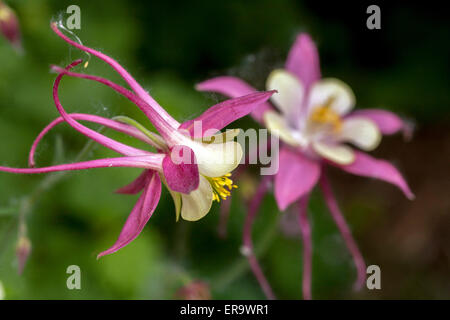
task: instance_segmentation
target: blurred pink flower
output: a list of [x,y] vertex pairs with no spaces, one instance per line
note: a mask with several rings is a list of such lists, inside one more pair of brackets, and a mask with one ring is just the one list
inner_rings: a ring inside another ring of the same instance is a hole
[[[380,179],[399,187],[410,200],[414,197],[409,187],[397,169],[388,162],[374,158],[363,152],[353,149],[350,144],[364,151],[370,151],[376,148],[380,142],[382,134],[392,134],[409,128],[400,118],[389,111],[374,109],[359,110],[351,112],[355,104],[355,97],[350,87],[340,80],[332,78],[321,78],[318,50],[308,34],[299,34],[290,51],[284,69],[273,70],[267,80],[267,89],[279,91],[271,99],[271,103],[267,103],[250,113],[255,120],[268,128],[271,133],[279,137],[282,142],[279,158],[279,170],[274,178],[275,197],[280,210],[284,211],[289,205],[298,202],[300,227],[304,244],[303,295],[306,300],[311,298],[311,233],[307,215],[307,204],[310,193],[315,185],[319,184],[324,194],[325,200],[353,258],[357,268],[356,288],[361,288],[365,278],[365,264],[347,225],[338,207],[325,174],[325,166],[332,165],[352,174]],[[254,88],[239,78],[228,76],[224,76],[208,80],[197,85],[197,90],[217,92],[230,97],[234,97],[255,92]],[[262,274],[253,254],[250,235],[253,218],[248,218],[244,228],[244,246],[246,247],[252,268],[265,292],[267,297],[274,298],[273,292]],[[262,183],[250,207],[249,217],[253,217],[267,189],[267,183]]]
[[[243,97],[228,100],[210,108],[196,119],[180,124],[165,111],[136,81],[117,61],[99,52],[71,40],[60,31],[57,23],[52,23],[51,27],[56,34],[70,44],[104,61],[117,71],[132,89],[132,91],[101,77],[72,72],[71,69],[80,64],[82,60],[77,60],[64,69],[56,66],[51,68],[58,73],[53,88],[53,96],[56,107],[61,116],[48,125],[38,136],[32,146],[29,157],[29,167],[35,166],[34,155],[38,142],[57,124],[65,121],[73,128],[94,141],[122,155],[122,157],[102,159],[40,168],[13,168],[0,166],[0,171],[27,174],[109,167],[133,167],[145,169],[139,177],[126,187],[121,188],[116,192],[126,194],[136,194],[143,191],[127,220],[116,242],[112,247],[98,255],[98,257],[115,252],[128,244],[138,236],[153,213],[159,201],[161,192],[161,183],[166,185],[175,202],[176,216],[191,221],[199,220],[208,213],[214,200],[227,197],[234,186],[229,174],[238,166],[242,157],[242,149],[234,139],[237,133],[212,135],[234,121],[246,115],[262,103],[269,99],[274,92],[264,92],[252,93]],[[145,114],[161,135],[150,132],[134,120],[124,117],[119,117],[115,120],[87,114],[68,114],[61,104],[58,93],[60,82],[64,75],[92,80],[108,86],[134,103]],[[137,138],[147,143],[156,149],[156,153],[132,147],[109,138],[81,124],[78,120],[94,122]],[[197,133],[195,123],[200,123],[203,131]],[[213,139],[208,143],[203,142],[205,138]]]

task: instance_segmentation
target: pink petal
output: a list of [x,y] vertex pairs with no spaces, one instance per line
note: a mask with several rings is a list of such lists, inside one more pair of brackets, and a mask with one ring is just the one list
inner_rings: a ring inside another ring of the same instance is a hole
[[[82,120],[96,123],[124,133],[134,137],[143,141],[151,145],[154,145],[152,140],[147,137],[147,136],[137,129],[129,125],[116,121],[98,116],[94,115],[84,114],[79,114],[75,113],[73,114],[69,114],[72,119],[78,120]],[[41,131],[38,136],[33,143],[29,155],[29,166],[34,168],[35,164],[34,156],[36,149],[41,141],[47,133],[57,125],[65,121],[63,117],[60,117],[54,120]]]
[[149,174],[150,173],[146,170],[145,170],[134,180],[129,184],[117,190],[116,189],[116,193],[123,194],[136,194],[140,192],[145,186],[147,178]]
[[[55,80],[53,88],[53,97],[56,107],[61,115],[68,124],[81,133],[91,139],[99,143],[108,148],[124,155],[133,156],[139,155],[148,154],[148,152],[132,147],[126,145],[109,138],[97,132],[82,125],[70,117],[63,107],[61,103],[58,95],[59,85],[64,73],[60,73]],[[66,69],[68,70],[81,63],[81,60],[77,60],[69,65]]]
[[193,150],[185,146],[176,146],[171,150],[171,154],[165,156],[162,164],[164,176],[170,189],[177,192],[188,194],[192,191],[197,189],[200,181],[198,168]]
[[284,210],[292,203],[301,197],[309,193],[318,181],[320,174],[320,167],[319,163],[298,152],[285,147],[283,147],[280,152],[279,159],[279,170],[275,177],[275,196],[280,210]]
[[[196,85],[196,89],[200,91],[207,91],[216,92],[229,97],[234,98],[240,97],[246,95],[257,92],[257,90],[242,80],[238,78],[229,76],[222,76],[205,81]],[[270,103],[264,102],[257,108],[252,111],[251,115],[257,122],[262,123],[263,121],[263,115],[265,111],[273,109]]]
[[385,110],[377,109],[365,109],[361,110],[355,110],[345,118],[357,117],[361,116],[369,119],[373,121],[378,127],[382,134],[388,135],[393,134],[403,129],[403,130],[408,129],[405,123],[400,117],[393,113]]
[[85,46],[72,40],[63,34],[58,28],[58,24],[52,21],[51,27],[56,34],[65,41],[71,45],[79,49],[95,56],[109,64],[113,69],[117,71],[122,78],[126,81],[131,88],[140,98],[146,102],[145,108],[152,108],[166,121],[173,127],[177,128],[180,124],[168,114],[138,83],[117,61],[110,57],[98,51]]
[[[240,118],[245,116],[254,110],[261,104],[267,101],[276,91],[269,91],[267,92],[257,92],[241,97],[230,99],[211,107],[196,119],[183,123],[180,127],[180,129],[185,129],[189,131],[193,137],[196,134],[195,138],[201,138],[206,131],[212,129],[220,130],[229,124]],[[202,123],[198,130],[194,130],[196,123]]]
[[154,171],[149,171],[144,192],[139,199],[125,223],[117,241],[112,247],[105,251],[100,253],[97,257],[98,258],[115,252],[132,242],[141,232],[148,221],[151,217],[159,201],[161,193],[161,182],[158,174]]
[[407,198],[414,199],[414,196],[405,180],[397,169],[387,161],[383,160],[376,159],[363,152],[355,151],[355,160],[352,164],[348,165],[340,165],[329,162],[347,172],[357,175],[375,178],[383,180],[392,184],[396,186],[402,190]]
[[298,36],[288,55],[286,63],[286,69],[298,76],[307,91],[313,83],[319,80],[321,76],[319,54],[315,44],[309,35],[305,33],[298,34]]
[[0,171],[19,174],[36,174],[60,171],[82,170],[95,168],[118,167],[131,167],[151,169],[157,170],[161,168],[164,155],[162,154],[149,154],[149,155],[114,158],[110,158],[87,161],[70,164],[66,164],[37,168],[16,168],[0,166]]

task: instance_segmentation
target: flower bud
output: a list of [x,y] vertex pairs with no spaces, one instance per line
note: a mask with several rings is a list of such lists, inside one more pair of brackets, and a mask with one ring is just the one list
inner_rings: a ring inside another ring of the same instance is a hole
[[18,241],[17,243],[16,250],[16,255],[18,262],[18,274],[21,275],[23,271],[28,258],[31,252],[31,243],[29,239],[25,236],[21,236]]
[[10,43],[18,52],[22,50],[21,40],[21,36],[19,22],[16,15],[14,11],[0,0],[0,32]]
[[186,285],[182,287],[177,291],[176,296],[178,299],[187,300],[210,300],[211,296],[210,289],[208,284],[204,282],[196,280],[197,281],[193,281]]

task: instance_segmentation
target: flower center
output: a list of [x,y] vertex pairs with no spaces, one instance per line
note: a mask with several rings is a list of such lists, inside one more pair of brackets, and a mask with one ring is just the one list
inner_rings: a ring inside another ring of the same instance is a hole
[[231,194],[232,189],[238,188],[237,185],[234,185],[232,180],[228,177],[231,177],[231,173],[229,173],[225,175],[220,177],[210,178],[208,177],[209,182],[210,182],[213,189],[213,201],[215,201],[219,202],[222,200],[226,200]]
[[320,124],[327,125],[331,125],[334,131],[337,132],[341,129],[342,125],[341,119],[338,113],[331,109],[331,103],[334,101],[334,97],[330,97],[323,106],[317,107],[315,108],[310,117],[310,120]]

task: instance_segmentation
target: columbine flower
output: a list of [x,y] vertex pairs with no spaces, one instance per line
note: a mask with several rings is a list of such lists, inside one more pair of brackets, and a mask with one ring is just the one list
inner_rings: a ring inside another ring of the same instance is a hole
[[[210,108],[196,119],[180,124],[165,111],[134,79],[128,72],[113,59],[97,51],[72,41],[58,30],[58,24],[52,22],[51,26],[55,33],[70,44],[99,58],[111,65],[131,87],[133,92],[106,79],[86,74],[75,73],[70,70],[83,61],[77,60],[64,69],[56,66],[51,68],[58,73],[53,89],[53,96],[56,107],[61,116],[48,125],[38,136],[31,148],[29,159],[30,166],[34,166],[34,154],[39,141],[57,124],[65,121],[72,127],[89,138],[124,156],[48,167],[23,169],[4,167],[0,167],[0,171],[16,173],[39,173],[70,170],[78,170],[105,167],[136,167],[145,169],[143,173],[129,185],[118,190],[117,193],[134,194],[143,191],[127,220],[115,244],[109,249],[99,254],[99,257],[116,251],[125,246],[137,237],[153,213],[159,201],[161,190],[161,183],[165,184],[174,199],[177,219],[180,215],[184,220],[194,221],[202,218],[208,213],[214,200],[227,197],[233,186],[229,173],[236,168],[242,157],[242,150],[239,144],[233,140],[239,130],[232,130],[226,134],[215,133],[237,119],[246,115],[269,98],[274,92],[265,92],[255,93],[242,97],[225,101]],[[124,117],[118,117],[114,120],[86,114],[68,114],[63,107],[58,96],[60,81],[64,75],[93,80],[108,86],[131,101],[143,111],[162,136],[150,132],[134,120]],[[139,149],[118,142],[84,126],[78,120],[93,122],[124,133],[144,141],[156,149],[157,153]]]
[[16,50],[20,52],[22,50],[20,29],[18,20],[16,15],[12,9],[5,4],[0,0],[0,32],[10,43]]
[[[299,218],[304,244],[304,261],[303,292],[305,298],[310,298],[311,264],[311,246],[310,229],[306,211],[308,197],[315,184],[320,183],[327,204],[356,264],[358,274],[356,286],[360,288],[365,280],[365,264],[332,194],[325,172],[325,165],[332,165],[350,173],[384,180],[397,186],[411,199],[413,195],[400,173],[388,162],[376,159],[347,145],[349,144],[365,151],[370,151],[377,147],[380,142],[382,134],[392,134],[406,128],[402,120],[394,114],[385,110],[369,109],[351,112],[355,104],[355,97],[350,87],[340,80],[332,78],[321,79],[318,53],[315,45],[307,34],[300,34],[290,52],[284,69],[274,70],[267,79],[268,90],[276,89],[279,93],[273,96],[270,102],[252,112],[253,117],[281,139],[283,143],[279,156],[279,170],[274,179],[275,198],[281,211],[297,201],[301,209]],[[213,91],[232,97],[250,93],[256,90],[238,78],[225,76],[212,79],[196,85],[199,91]],[[252,268],[268,297],[274,297],[272,292],[255,261],[250,260]],[[250,208],[249,216],[253,217],[267,188],[267,183],[262,183],[258,194]],[[244,229],[244,244],[250,253],[252,245],[249,236],[253,218],[249,218]]]

